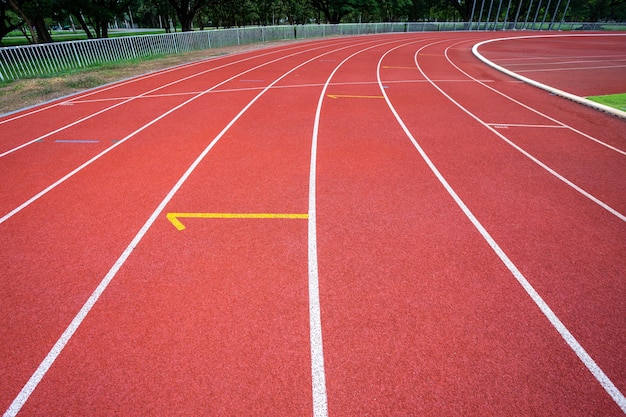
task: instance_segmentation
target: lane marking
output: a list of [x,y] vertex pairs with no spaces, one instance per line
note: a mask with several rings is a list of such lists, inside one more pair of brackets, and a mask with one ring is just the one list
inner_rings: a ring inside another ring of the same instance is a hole
[[384,66],[381,68],[390,69],[404,69],[413,70],[417,70],[417,68],[416,67],[400,66]]
[[565,61],[542,62],[534,63],[522,63],[508,64],[507,67],[517,66],[546,65],[554,65],[573,64],[577,64],[597,62],[607,62],[607,61],[611,62],[626,61],[626,58],[610,59],[591,59],[587,60]]
[[[479,47],[488,42],[481,42],[476,44],[472,48],[472,53],[483,62],[497,70],[504,73],[515,79],[529,84],[547,91],[551,93],[566,97],[576,102],[605,111],[604,106],[582,98],[548,86],[517,74],[488,60],[477,51]],[[626,156],[626,151],[622,150],[581,131],[533,108],[528,105],[517,100],[475,78],[457,66],[449,57],[446,50],[446,58],[451,65],[472,80],[480,84],[503,97],[553,122],[563,126],[578,134],[607,148]],[[617,111],[626,115],[626,112],[621,112]],[[516,39],[514,38],[504,38],[507,39]],[[594,106],[596,104],[601,107]]]
[[346,98],[367,99],[382,99],[385,97],[381,96],[360,95],[348,95],[332,94],[328,94],[327,97],[334,99],[342,98]]
[[[146,96],[154,92],[176,84],[207,73],[243,62],[275,53],[275,51],[253,56],[221,65],[216,67],[212,67],[206,70],[181,78],[135,96],[130,97],[110,106],[56,129],[53,131],[1,153],[0,158],[30,145],[40,139],[42,139],[64,130],[120,106]],[[21,117],[21,116],[1,121],[0,124]],[[109,89],[105,88],[106,89],[94,91],[93,94]],[[92,94],[90,93],[80,97],[84,97]],[[287,51],[297,48],[288,48]],[[45,109],[54,107],[54,104]],[[109,88],[115,88],[115,84]],[[198,94],[203,94],[207,91],[205,91]],[[62,103],[69,103],[67,101]]]
[[536,69],[516,70],[515,72],[519,73],[540,72],[568,71],[596,69],[622,68],[626,67],[626,65],[607,65],[603,66],[597,66],[575,67],[551,68]]
[[[436,83],[426,76],[420,67],[421,73],[438,91],[459,108],[479,123],[483,125],[497,136],[533,162],[567,185],[621,220],[626,222],[626,216],[560,174],[519,146],[464,107],[445,92]],[[448,55],[448,50],[454,45],[450,45],[445,51],[446,60],[459,71],[471,79],[491,90],[515,103],[544,117],[549,120],[567,128],[574,132],[579,134],[623,155],[626,155],[626,152],[607,144],[580,131],[558,120],[540,112],[533,108],[512,98],[492,87],[484,84],[474,78],[451,61]],[[472,46],[472,51],[475,55],[478,54],[477,47],[485,42],[481,42]],[[415,58],[417,63],[417,54]]]
[[[524,61],[524,64],[511,64],[514,65],[525,65],[526,61],[533,60],[548,60],[552,61],[556,58],[553,56],[539,56],[537,57],[524,57],[508,58],[492,59],[493,62],[518,61]],[[617,58],[621,60],[621,55],[588,55],[586,56],[582,55],[578,55],[579,58],[584,59],[591,58],[589,59],[596,58],[608,58],[609,62],[613,58]],[[550,62],[546,63],[550,65]]]
[[[449,95],[423,72],[417,61],[417,53],[415,54],[415,60],[423,76],[445,97],[460,109],[472,118],[487,128],[497,136],[536,164],[567,185],[621,220],[626,222],[626,216],[566,178],[522,148],[467,109]],[[520,102],[511,98],[495,89],[479,82],[478,83],[510,100],[515,103],[535,112],[540,115],[572,130],[578,132],[572,128],[557,120],[535,110],[528,106],[524,105]],[[445,55],[448,62],[456,68],[456,69],[470,78],[472,77],[453,63],[448,56],[448,51],[452,45],[445,49]],[[626,155],[625,152],[609,146],[600,141],[596,140],[595,141],[619,152]]]
[[550,125],[528,124],[521,124],[501,123],[486,123],[486,125],[491,126],[495,128],[501,128],[505,129],[509,127],[535,128],[549,128],[564,129],[568,129],[564,126],[560,125]]
[[56,143],[98,143],[101,141],[97,140],[82,140],[78,139],[76,140],[72,140],[66,139],[68,140],[62,139],[61,139],[53,141]]
[[[276,83],[298,69],[320,57],[345,49],[370,42],[364,42],[360,44],[346,46],[324,53],[308,60],[294,67],[265,88],[244,107],[211,142],[188,168],[160,203],[131,241],[70,323],[57,340],[46,356],[15,398],[5,413],[3,417],[15,417],[44,377],[110,283],[148,231],[164,210],[167,205],[197,167],[211,150],[228,131],[256,101]],[[264,63],[240,73],[205,91],[206,92],[239,76],[275,62],[303,53],[313,51],[329,45],[324,45],[288,55]],[[197,98],[200,94],[162,115],[149,124],[153,123],[170,113]],[[315,417],[323,417],[328,414],[318,414],[314,413]]]
[[[0,121],[0,125],[62,105],[63,103],[74,102],[79,99],[137,82],[150,78],[155,77],[191,67],[204,64],[224,58],[224,56],[215,56],[188,63],[177,65],[173,67],[130,78],[124,80],[113,82],[87,90],[83,93],[78,93],[55,99],[11,112],[0,115],[0,117],[8,117]],[[231,65],[235,63],[243,62],[254,58],[258,58],[277,53],[296,49],[300,46],[285,48],[276,48],[270,51],[239,60],[225,65]],[[243,52],[229,54],[226,58],[243,55],[251,52],[245,51]],[[65,98],[68,100],[59,102]],[[19,113],[23,111],[28,111],[25,113]]]
[[[190,91],[188,92],[156,94],[148,94],[144,96],[134,96],[136,99],[144,99],[170,97],[185,96],[191,96],[201,93],[201,91]],[[258,87],[247,87],[237,88],[217,89],[210,92],[211,94],[231,92],[252,91],[259,91],[265,87],[260,86]],[[78,100],[72,102],[78,104],[109,101],[117,101],[126,100],[132,98],[133,96],[122,96],[116,97],[86,100]],[[272,86],[272,90],[298,88],[309,88],[322,87],[324,84],[293,84],[289,85]],[[340,82],[328,84],[331,86],[343,86],[370,85],[377,83],[364,81],[362,82]],[[415,80],[409,80],[390,80],[387,84],[425,83],[428,83],[425,79]],[[454,82],[471,83],[473,80],[454,80],[442,79],[440,80],[433,80],[437,82]],[[482,80],[482,82],[495,82],[492,80]],[[508,81],[508,82],[521,83],[521,81]],[[389,86],[385,86],[387,89]]]
[[[624,412],[626,412],[626,398],[596,363],[548,305],[480,222],[457,194],[428,156],[404,123],[383,89],[381,89],[387,103],[394,116],[422,158],[452,198],[515,278],[555,329],[605,390]],[[420,66],[417,58],[419,53],[426,45],[418,50],[414,55],[414,59],[421,73],[426,77]],[[452,98],[448,96],[440,88],[433,84],[440,92],[454,102]],[[377,72],[379,85],[383,85],[380,76],[380,68]],[[378,63],[383,61],[384,55]],[[462,109],[464,108],[457,104]]]
[[179,219],[184,218],[211,219],[308,219],[308,214],[289,214],[267,213],[167,213],[166,217],[179,232],[186,228]]
[[[321,48],[324,46],[293,53],[264,63],[237,74],[190,98],[178,105],[163,113],[159,116],[139,128],[82,164],[35,195],[11,211],[0,218],[0,224],[1,224],[64,182],[114,149],[165,117],[200,97],[209,93],[213,90],[235,79],[240,76],[262,67],[289,57]],[[218,67],[212,69],[224,68],[235,63],[231,63]],[[264,93],[273,83],[261,91]],[[243,60],[234,62],[236,63],[246,61]],[[200,72],[203,73],[208,72],[209,70]],[[253,59],[254,57],[246,59],[247,60]],[[264,53],[262,56],[268,55]],[[193,78],[191,76],[186,78]]]
[[313,410],[313,417],[328,417],[328,406],[326,386],[321,317],[321,305],[320,301],[317,238],[316,205],[316,175],[318,139],[322,105],[331,80],[343,64],[356,55],[379,46],[396,42],[396,40],[362,49],[349,56],[336,66],[325,82],[319,97],[315,115],[311,145],[311,154],[309,184],[308,240],[308,271],[310,331]]
[[[626,112],[607,106],[544,84],[519,74],[499,65],[483,56],[478,50],[483,45],[498,41],[504,41],[514,39],[522,39],[545,38],[569,36],[571,37],[586,36],[596,37],[603,36],[626,36],[623,34],[597,34],[575,35],[570,34],[566,35],[543,35],[525,36],[493,39],[476,43],[472,48],[472,53],[480,60],[489,66],[513,78],[554,94],[595,109],[621,118],[626,120]],[[626,152],[605,143],[570,126],[567,127],[578,133],[609,148],[626,155]],[[514,101],[515,100],[505,95],[497,90],[492,90]],[[564,124],[546,115],[543,115],[547,118],[558,123]],[[533,111],[542,114],[537,111],[520,103],[522,105]],[[448,61],[453,65],[448,57]]]

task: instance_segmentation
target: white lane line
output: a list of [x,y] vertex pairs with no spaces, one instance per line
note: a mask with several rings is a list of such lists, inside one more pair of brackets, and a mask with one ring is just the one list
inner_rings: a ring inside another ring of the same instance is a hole
[[571,61],[561,61],[555,60],[548,62],[525,63],[507,64],[507,67],[520,66],[535,66],[539,65],[544,66],[548,65],[549,66],[569,64],[579,64],[597,62],[604,62],[602,63],[611,62],[626,61],[626,58],[605,58],[603,59],[586,59]]
[[[561,37],[567,36],[571,37],[584,36],[626,36],[626,34],[621,34],[598,34],[576,35],[571,34],[563,35],[539,35],[518,37],[500,38],[483,41],[476,44],[472,47],[472,53],[480,60],[489,66],[513,78],[554,94],[595,109],[621,118],[626,120],[626,112],[607,106],[567,92],[536,81],[532,79],[519,74],[501,66],[483,56],[478,50],[482,45],[498,41],[517,39],[523,39]],[[587,137],[591,137],[573,128],[571,129]]]
[[[86,100],[77,100],[72,102],[72,104],[79,104],[112,101],[119,101],[134,98],[144,99],[170,97],[187,96],[195,95],[200,93],[200,91],[188,91],[186,92],[155,94],[150,94],[138,96],[125,96]],[[246,87],[236,88],[218,89],[211,91],[211,94],[250,91],[260,91],[265,87]],[[272,89],[286,89],[295,88],[320,87],[324,85],[320,83],[311,83],[309,84],[297,84],[273,86]],[[376,82],[368,81],[340,82],[329,84],[332,86],[340,86],[344,85],[348,86],[367,85],[377,84]],[[427,83],[429,82],[424,79],[408,80],[398,80],[388,81],[388,84]],[[474,81],[467,79],[438,79],[434,82],[447,83],[471,83]],[[481,80],[481,82],[486,83],[494,82],[494,80]]]
[[[561,181],[582,195],[598,205],[621,220],[626,222],[626,216],[613,208],[598,198],[594,196],[563,176],[510,140],[496,129],[485,122],[455,100],[433,81],[431,81],[431,85],[437,89],[440,93],[464,112],[493,133],[536,164]],[[484,86],[489,88],[514,102],[519,104],[526,108],[533,110],[533,109],[495,90],[488,86]],[[417,59],[419,51],[414,56],[416,64],[425,78],[430,80],[420,67]],[[546,116],[546,118],[569,128],[578,133],[580,132],[550,117]],[[622,150],[616,149],[604,144],[608,147],[620,153],[624,153]],[[464,71],[457,67],[462,73]],[[590,136],[582,134],[588,138]],[[450,47],[446,48],[446,52]],[[596,140],[596,142],[603,143]]]
[[[275,52],[270,52],[268,53],[256,55],[228,63],[215,67],[210,68],[176,80],[160,86],[135,96],[132,96],[124,99],[120,102],[105,108],[52,131],[46,134],[40,136],[30,141],[1,153],[0,152],[0,157],[3,157],[30,145],[52,135],[76,125],[115,108],[140,98],[144,98],[154,92],[213,71],[271,54]],[[70,100],[59,103],[58,105],[66,105],[69,103],[74,103],[74,100]],[[93,94],[106,90],[107,89],[95,91]],[[287,49],[288,50],[294,49],[296,47]],[[117,85],[115,85],[110,88],[117,87]]]
[[611,65],[595,66],[573,67],[552,68],[534,69],[529,69],[523,70],[525,69],[515,70],[519,73],[542,72],[568,71],[577,70],[603,69],[618,68],[622,68],[626,67],[626,63],[621,65]]
[[[384,57],[378,62],[378,78],[381,91],[390,109],[405,133],[430,169],[444,187],[448,193],[485,240],[548,320],[605,390],[624,412],[626,412],[626,398],[586,351],[534,288],[479,221],[450,185],[425,152],[405,124],[389,99],[380,79],[380,66]],[[423,47],[415,53],[414,59],[416,64],[421,71],[417,58],[418,54]]]
[[[502,63],[510,61],[514,62],[517,61],[524,61],[523,63],[517,64],[505,64],[508,65],[524,65],[528,63],[527,61],[534,60],[546,60],[553,61],[559,57],[552,56],[539,56],[537,57],[517,57],[507,58],[493,59],[494,62],[500,62]],[[582,59],[595,59],[602,60],[606,59],[611,60],[616,59],[621,60],[622,55],[587,55],[589,56],[581,55],[577,55]],[[564,59],[567,57],[562,57],[560,58]],[[509,39],[514,39],[513,37]]]
[[352,54],[339,63],[332,72],[324,84],[318,100],[315,116],[312,138],[309,183],[308,237],[308,273],[310,332],[312,380],[313,412],[313,417],[328,417],[328,408],[325,375],[321,318],[321,311],[319,291],[319,281],[317,247],[316,196],[316,180],[317,148],[322,105],[332,79],[341,66],[353,57],[367,50],[398,41],[392,41],[366,48]]
[[[65,347],[103,293],[150,228],[163,212],[166,206],[201,162],[216,144],[253,104],[276,83],[301,67],[323,56],[361,44],[347,46],[323,53],[300,64],[285,73],[265,88],[246,105],[211,142],[188,168],[146,221],[79,311],[67,327],[6,411],[3,417],[15,417],[19,412]],[[226,83],[239,76],[274,62],[306,52],[323,48],[319,47],[285,56],[262,64],[234,76],[222,83]],[[200,96],[200,95],[189,100],[185,104]],[[177,107],[181,108],[184,104]]]
[[[71,95],[50,100],[51,105],[45,106],[46,103],[42,103],[34,105],[35,109],[30,111],[13,116],[10,115],[13,113],[21,112],[28,109],[21,109],[14,112],[3,115],[0,115],[0,117],[8,116],[6,119],[0,120],[0,125],[20,119],[31,115],[36,114],[55,107],[71,104],[78,100],[98,93],[153,77],[180,69],[186,68],[193,65],[200,64],[215,58],[210,58],[205,60],[182,65],[163,70],[163,71],[154,72],[144,75],[131,78],[124,81],[116,81],[104,86],[99,86],[85,92]],[[38,107],[42,105],[45,107]]]
[[550,128],[563,129],[567,129],[567,127],[560,125],[551,125],[529,124],[522,124],[500,123],[485,123],[489,126],[496,128],[520,127],[523,128]]
[[4,222],[64,182],[114,149],[144,130],[168,115],[200,97],[207,94],[222,85],[242,75],[275,62],[309,51],[322,48],[318,47],[284,56],[264,63],[233,76],[194,96],[164,113],[113,144],[113,145],[104,150],[76,168],[47,187],[11,211],[0,218],[0,225]]
[[[13,116],[10,115],[30,109],[22,109],[2,115],[0,117],[8,117],[0,121],[0,125],[6,123],[22,118],[59,106],[65,105],[89,96],[120,87],[150,78],[159,76],[167,73],[190,68],[197,65],[201,65],[224,58],[226,56],[222,55],[182,64],[161,70],[154,71],[143,75],[132,77],[125,80],[116,81],[82,92],[55,99],[49,101],[50,105],[43,107],[38,107],[47,103],[40,103],[29,108],[35,108],[31,111]],[[269,55],[278,52],[283,52],[301,47],[298,45],[290,48],[278,49],[274,49],[268,52],[253,56],[258,57]],[[250,51],[245,51],[226,55],[228,58],[251,53]]]
[[353,57],[367,50],[396,41],[375,45],[361,50],[349,56],[339,63],[329,76],[320,94],[316,111],[312,137],[309,183],[308,239],[308,260],[309,294],[310,331],[311,345],[312,375],[313,405],[313,417],[328,417],[328,409],[325,376],[321,316],[321,310],[319,292],[319,282],[317,248],[316,195],[316,180],[317,148],[322,105],[332,79],[341,66]]
[[176,66],[166,69],[152,72],[147,74],[134,77],[120,81],[115,81],[105,85],[92,88],[84,92],[72,94],[67,96],[49,100],[50,105],[43,107],[38,107],[47,103],[42,103],[32,106],[33,110],[13,116],[10,115],[29,109],[21,109],[4,115],[0,115],[0,117],[8,116],[6,119],[0,120],[0,125],[10,122],[59,106],[69,105],[83,98],[106,91],[120,87],[171,72],[188,68],[192,66],[203,64],[218,58],[216,57],[211,57],[206,59]]
[[[626,156],[626,151],[618,148],[602,141],[571,126],[523,103],[511,97],[491,86],[487,85],[481,81],[475,78],[463,70],[450,59],[448,52],[449,49],[456,45],[452,45],[446,49],[444,54],[448,62],[456,68],[460,72],[475,82],[524,108],[551,121],[572,131],[598,144],[618,153]],[[477,47],[478,44],[471,48],[474,54],[478,54]],[[437,82],[434,79],[433,82]]]

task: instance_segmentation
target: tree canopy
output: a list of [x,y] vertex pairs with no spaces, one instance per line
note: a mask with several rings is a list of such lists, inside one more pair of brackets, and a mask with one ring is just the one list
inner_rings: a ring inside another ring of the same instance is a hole
[[[259,25],[356,22],[428,21],[487,21],[512,21],[517,16],[545,16],[561,18],[564,1],[559,3],[562,10],[555,10],[555,2],[540,2],[527,0],[327,0],[0,0],[0,39],[19,28],[32,43],[52,42],[50,31],[52,27],[84,30],[88,38],[108,37],[108,30],[119,22],[137,27],[163,28],[167,31],[174,30],[190,31],[196,28]],[[626,21],[626,0],[571,0],[566,20],[588,21],[593,22],[605,20]]]

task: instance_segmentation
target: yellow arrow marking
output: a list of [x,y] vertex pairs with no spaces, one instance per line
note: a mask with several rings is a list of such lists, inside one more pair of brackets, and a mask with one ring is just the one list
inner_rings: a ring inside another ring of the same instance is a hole
[[344,95],[328,94],[327,96],[334,99],[341,98],[356,98],[375,99],[382,99],[385,97],[383,96],[376,96],[356,95]]
[[251,219],[308,219],[308,214],[286,214],[264,213],[167,213],[166,218],[180,231],[186,228],[179,219],[184,218],[219,219],[244,219],[242,218]]

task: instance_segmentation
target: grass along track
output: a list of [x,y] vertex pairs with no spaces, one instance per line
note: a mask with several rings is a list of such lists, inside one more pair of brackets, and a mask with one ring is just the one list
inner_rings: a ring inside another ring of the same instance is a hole
[[600,96],[592,96],[586,98],[590,100],[622,111],[626,111],[626,92],[621,94],[617,94]]

